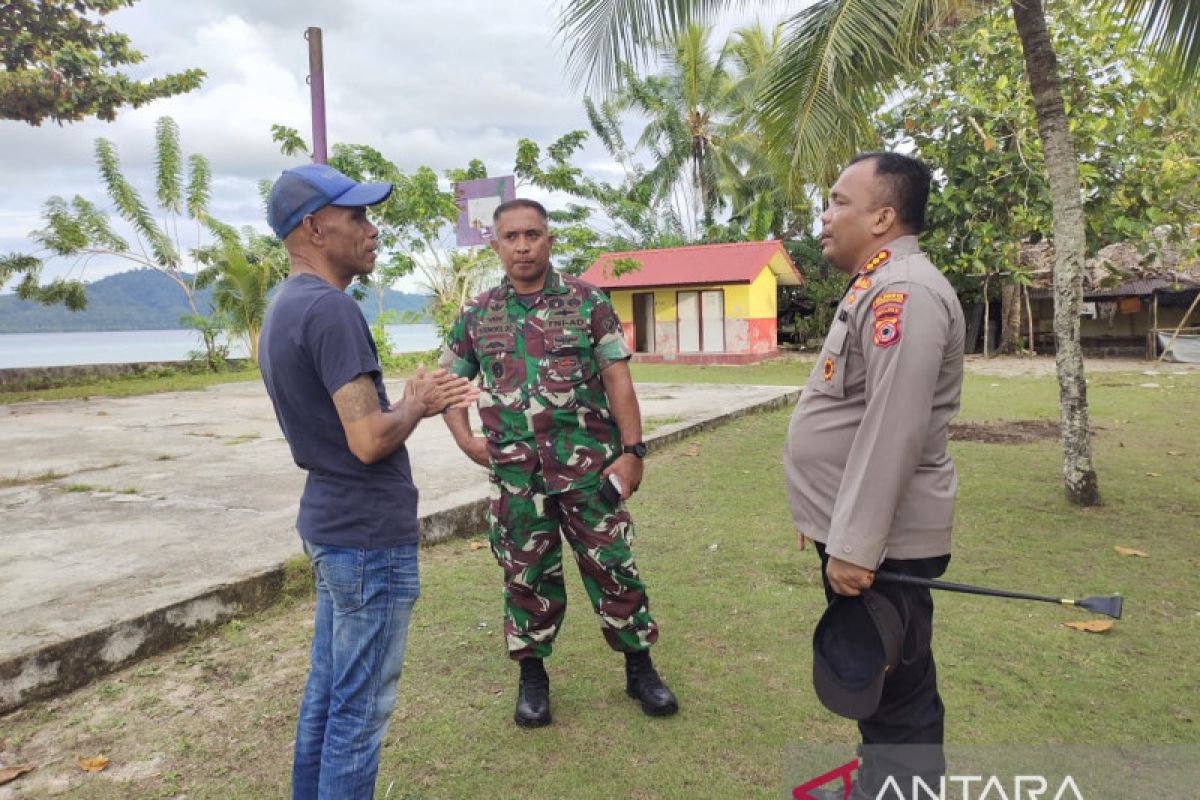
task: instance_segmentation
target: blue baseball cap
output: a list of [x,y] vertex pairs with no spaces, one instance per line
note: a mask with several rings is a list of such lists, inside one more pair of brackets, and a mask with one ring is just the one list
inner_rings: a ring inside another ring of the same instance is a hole
[[307,216],[328,205],[343,207],[364,207],[381,203],[389,197],[393,188],[392,183],[358,183],[328,165],[315,163],[285,170],[273,186],[268,201],[268,222],[277,236],[282,240]]

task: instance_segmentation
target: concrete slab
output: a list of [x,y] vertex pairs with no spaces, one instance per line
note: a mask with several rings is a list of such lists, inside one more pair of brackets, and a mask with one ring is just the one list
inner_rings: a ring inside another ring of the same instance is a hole
[[[0,563],[5,564],[0,600],[0,714],[29,700],[65,691],[177,642],[198,624],[220,622],[272,602],[282,585],[284,561],[302,551],[293,524],[304,473],[294,466],[261,384],[250,382],[215,386],[205,391],[0,406]],[[414,433],[408,445],[421,500],[422,535],[425,542],[480,532],[484,523],[487,471],[464,458],[439,420],[426,420]],[[794,403],[799,393],[795,387],[645,384],[638,387],[650,449],[748,411]],[[387,387],[394,398],[403,392],[400,384]]]

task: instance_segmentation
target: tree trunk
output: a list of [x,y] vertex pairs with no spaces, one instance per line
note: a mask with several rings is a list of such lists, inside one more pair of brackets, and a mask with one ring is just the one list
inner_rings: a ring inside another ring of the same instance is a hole
[[1023,287],[1023,293],[1028,323],[1028,351],[1030,355],[1036,356],[1035,333],[1035,329],[1034,320],[1030,297],[1030,290],[1028,284]]
[[989,285],[990,275],[985,275],[983,283],[983,344],[982,351],[985,359],[990,357],[989,351],[990,343],[990,310]]
[[1041,0],[1011,0],[1016,28],[1022,44],[1051,191],[1055,253],[1054,292],[1054,330],[1056,345],[1056,364],[1060,395],[1060,418],[1062,431],[1064,480],[1067,499],[1075,505],[1092,506],[1100,503],[1097,478],[1093,467],[1084,369],[1080,339],[1080,312],[1085,245],[1085,224],[1077,159],[1060,90],[1056,58],[1049,36]]
[[1001,290],[1002,309],[1001,314],[1001,338],[996,354],[1012,355],[1020,351],[1019,342],[1021,334],[1020,328],[1021,314],[1021,285],[1013,283],[1004,283]]

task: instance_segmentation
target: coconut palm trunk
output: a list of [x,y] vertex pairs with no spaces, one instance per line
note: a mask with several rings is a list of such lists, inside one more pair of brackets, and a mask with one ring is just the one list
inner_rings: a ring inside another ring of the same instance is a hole
[[1022,44],[1051,191],[1055,250],[1054,291],[1054,331],[1056,343],[1056,368],[1059,386],[1063,455],[1063,472],[1067,499],[1075,505],[1092,506],[1100,503],[1098,483],[1093,464],[1084,368],[1080,340],[1080,312],[1085,246],[1085,222],[1076,152],[1069,133],[1068,120],[1059,87],[1057,60],[1051,43],[1041,0],[1011,0],[1015,23]]

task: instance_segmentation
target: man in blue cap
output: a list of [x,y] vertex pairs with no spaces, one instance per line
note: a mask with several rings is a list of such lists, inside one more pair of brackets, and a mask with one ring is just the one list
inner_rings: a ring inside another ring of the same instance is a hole
[[379,231],[367,218],[366,207],[384,202],[393,190],[390,183],[359,184],[326,165],[312,164],[285,171],[271,189],[267,220],[288,251],[291,271],[268,310],[261,334],[260,365],[265,385],[296,464],[308,472],[296,524],[315,573],[317,594],[310,672],[301,705],[295,743],[293,798],[372,798],[383,736],[395,701],[411,611],[419,593],[417,497],[404,442],[422,419],[473,402],[479,392],[467,382],[440,369],[427,375],[422,367],[405,385],[401,400],[389,403],[376,348],[359,307],[344,291],[355,277],[374,271]]

